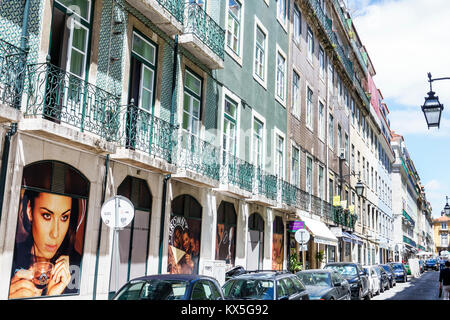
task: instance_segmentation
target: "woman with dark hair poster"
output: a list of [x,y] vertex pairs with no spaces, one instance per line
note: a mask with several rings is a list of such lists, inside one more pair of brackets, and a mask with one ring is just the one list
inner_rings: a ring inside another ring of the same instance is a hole
[[[78,279],[71,279],[71,266],[77,266],[74,271],[79,270],[81,255],[74,248],[78,229],[82,225],[84,230],[84,213],[86,200],[73,198],[57,194],[27,190],[22,190],[23,194],[20,204],[12,271],[9,294],[9,299],[23,298],[41,296],[51,296],[78,292]],[[71,280],[75,280],[76,286],[70,286]],[[75,272],[74,277],[80,277],[79,272]]]

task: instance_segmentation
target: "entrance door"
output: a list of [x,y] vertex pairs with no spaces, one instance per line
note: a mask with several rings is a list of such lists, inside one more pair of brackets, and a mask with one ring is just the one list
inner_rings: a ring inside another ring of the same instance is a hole
[[262,232],[255,230],[249,230],[247,246],[247,270],[257,270],[261,269],[261,265],[260,261],[262,254]]

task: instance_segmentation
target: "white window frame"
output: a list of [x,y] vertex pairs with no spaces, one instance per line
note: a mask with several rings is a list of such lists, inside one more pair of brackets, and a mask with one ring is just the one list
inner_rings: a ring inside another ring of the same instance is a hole
[[[314,33],[312,29],[308,26],[307,29],[307,37],[306,35],[307,43],[307,52],[306,57],[307,55],[307,59],[312,65],[314,53]],[[311,33],[311,38],[310,36]],[[310,41],[311,39],[311,43]]]
[[[293,67],[292,78],[292,87],[291,94],[292,92],[291,103],[291,111],[293,115],[300,119],[301,115],[301,77],[299,72],[294,68]],[[294,76],[297,75],[298,77],[298,81],[297,86],[298,84],[297,91],[298,95],[295,101],[294,96],[295,92],[294,87]]]
[[325,52],[322,46],[319,43],[319,76],[322,81],[324,81],[326,67],[325,56]]
[[[312,194],[310,195],[314,195],[313,180],[314,182],[314,161],[313,157],[309,154],[306,154],[305,163],[305,190],[306,192]],[[308,159],[312,160],[311,161],[311,188],[309,191],[311,192],[308,192]]]
[[284,133],[276,127],[275,127],[273,131],[273,142],[272,140],[274,158],[273,165],[273,169],[274,175],[278,176],[278,174],[277,170],[279,167],[277,149],[277,138],[280,137],[283,139],[282,154],[283,167],[282,168],[282,176],[277,178],[285,179],[286,173],[286,163],[285,159],[286,149],[286,138]]
[[254,120],[256,119],[263,124],[262,135],[262,154],[261,165],[261,169],[265,170],[266,148],[266,121],[264,117],[253,109],[252,108],[252,112],[251,133],[251,140],[250,144],[251,144],[250,148],[251,152],[250,151],[251,160],[250,158],[251,163],[255,165],[256,168],[256,160],[255,155],[257,155],[253,152],[254,148]]
[[[291,176],[290,178],[291,184],[295,185],[296,187],[300,188],[301,178],[301,150],[295,142],[291,140],[291,167],[290,165],[291,171]],[[298,149],[298,156],[299,154],[298,161],[298,170],[296,173],[298,179],[296,180],[298,181],[293,181],[295,180],[293,175],[294,173],[292,162],[293,158],[293,151],[294,147],[297,151]]]
[[[277,19],[280,24],[285,31],[287,32],[287,28],[288,6],[288,1],[286,0],[276,0],[276,11]],[[280,17],[280,3],[284,3],[284,17]]]
[[[326,129],[326,120],[327,108],[323,100],[319,97],[318,100],[317,108],[318,118],[318,138],[324,143],[325,143]],[[322,117],[321,118],[320,107],[321,103],[323,107]]]
[[[278,102],[283,106],[286,107],[286,98],[287,70],[287,56],[277,43],[276,46],[275,70],[275,97]],[[278,96],[278,89],[279,91],[278,84],[279,86],[278,79],[278,58],[280,55],[283,59],[284,57],[283,78],[282,88],[283,90],[283,97]]]
[[239,53],[236,53],[233,49],[229,48],[228,43],[228,25],[229,5],[229,1],[226,1],[226,5],[225,7],[226,13],[226,17],[227,19],[225,23],[227,28],[225,34],[225,50],[238,64],[242,66],[243,62],[242,60],[243,52],[244,25],[245,21],[244,22],[245,12],[245,1],[243,0],[234,0],[237,1],[241,6],[240,13],[240,17],[239,26],[240,24],[239,33]]
[[[305,98],[305,108],[306,106],[305,117],[306,126],[310,131],[314,132],[314,109],[313,111],[314,105],[313,101],[314,99],[314,91],[307,81],[306,85]],[[308,102],[308,88],[312,93],[312,100],[310,104]],[[311,107],[311,110],[308,110],[309,107]]]
[[[257,17],[255,16],[254,30],[253,55],[252,63],[253,65],[253,76],[256,81],[266,89],[267,89],[267,69],[268,63],[268,42],[269,34],[267,30]],[[259,75],[256,72],[255,64],[256,56],[256,51],[257,47],[256,42],[257,37],[256,36],[257,32],[257,28],[258,28],[265,34],[264,53],[264,66],[263,64],[264,69],[263,74],[264,72],[264,79],[261,79]]]
[[[319,164],[318,163],[317,172],[317,195],[320,199],[324,200],[326,197],[326,187],[325,178],[326,180],[325,168],[323,165]],[[322,177],[322,181],[321,181],[320,176],[320,169],[322,169],[323,176]],[[321,183],[322,182],[322,195],[319,193],[321,193],[320,190]]]
[[[296,4],[294,4],[293,13],[292,12],[293,16],[293,39],[295,43],[300,44],[301,37],[301,33],[302,27],[301,29],[302,21],[302,15],[300,10]],[[296,19],[297,21],[296,17],[298,16],[298,24],[297,26]]]
[[220,141],[221,150],[223,150],[223,137],[224,131],[225,109],[225,100],[227,97],[235,102],[236,102],[237,106],[236,113],[236,132],[235,136],[236,144],[236,152],[235,156],[239,158],[240,136],[240,132],[239,128],[241,111],[241,104],[242,102],[240,98],[232,92],[225,87],[223,87],[222,94],[222,106],[221,119],[220,128],[221,132]]

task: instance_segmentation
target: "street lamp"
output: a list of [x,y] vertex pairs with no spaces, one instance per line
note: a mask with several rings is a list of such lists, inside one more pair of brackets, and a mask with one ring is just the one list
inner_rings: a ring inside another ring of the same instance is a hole
[[425,101],[421,108],[424,114],[428,127],[428,128],[433,127],[438,127],[439,129],[442,110],[444,109],[443,105],[439,101],[438,96],[435,96],[435,92],[433,92],[432,87],[432,82],[439,80],[450,80],[450,78],[448,77],[432,79],[431,74],[432,73],[428,73],[428,77],[430,85],[430,90],[428,93],[428,97],[425,97]]
[[359,177],[357,184],[355,186],[356,192],[358,196],[362,196],[364,192],[364,185],[360,179]]
[[448,196],[446,196],[446,204],[444,208],[444,211],[447,216],[450,215],[450,205],[448,203]]

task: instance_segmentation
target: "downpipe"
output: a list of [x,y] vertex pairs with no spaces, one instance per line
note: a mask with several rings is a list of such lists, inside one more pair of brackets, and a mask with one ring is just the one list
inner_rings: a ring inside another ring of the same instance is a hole
[[11,140],[13,136],[17,133],[17,123],[12,123],[10,128],[8,132],[6,133],[5,138],[3,149],[2,160],[0,172],[0,221],[1,221],[3,205],[4,201],[4,195],[6,182],[6,178],[9,158]]
[[164,176],[163,185],[162,195],[161,212],[160,231],[159,252],[159,254],[158,274],[162,274],[162,260],[163,254],[164,236],[165,220],[165,216],[167,192],[167,186],[168,182],[171,177],[170,173],[169,175]]

